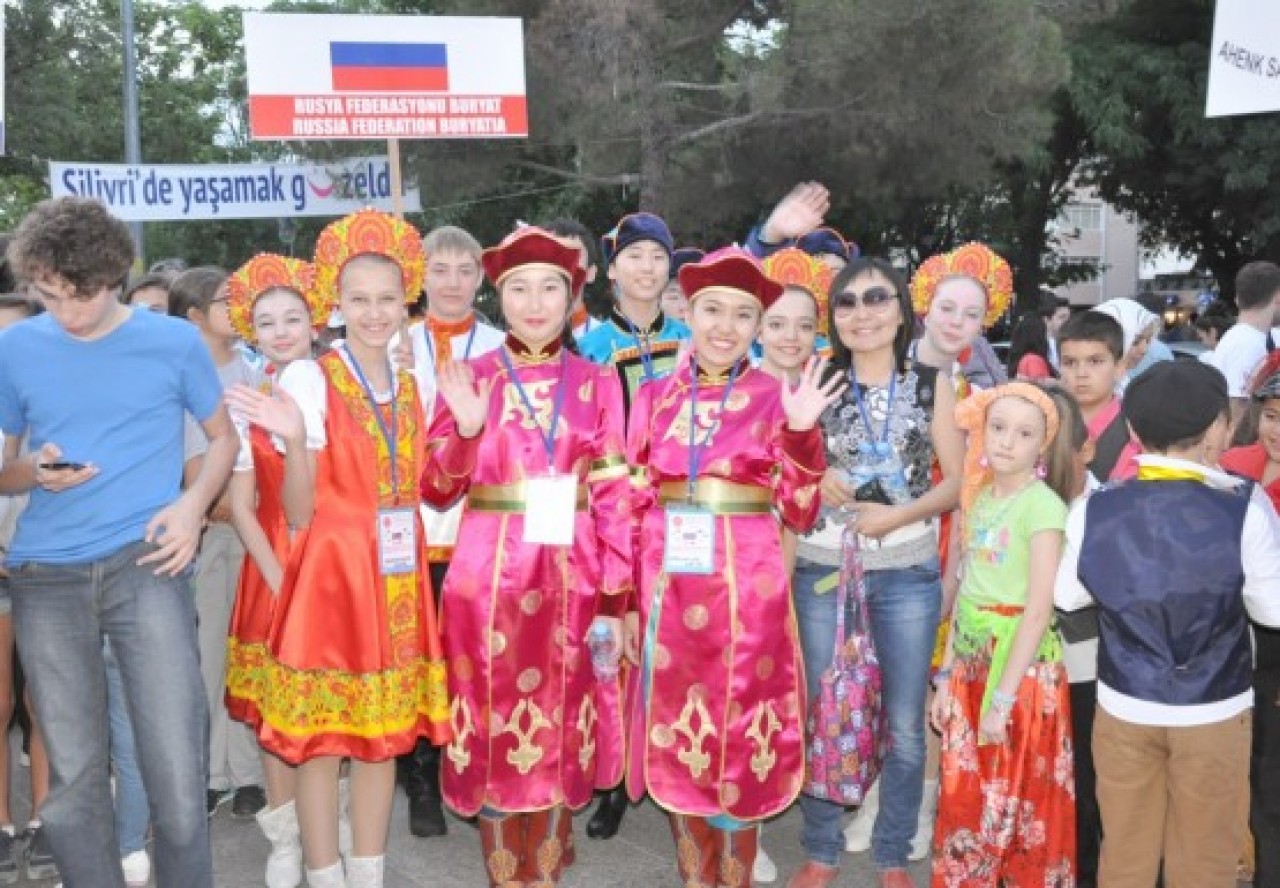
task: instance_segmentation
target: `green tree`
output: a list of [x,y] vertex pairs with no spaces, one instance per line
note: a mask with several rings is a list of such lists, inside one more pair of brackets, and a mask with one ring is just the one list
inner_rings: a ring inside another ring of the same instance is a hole
[[623,203],[664,212],[681,238],[714,245],[741,236],[746,225],[800,178],[818,178],[830,185],[838,200],[833,220],[873,240],[898,210],[966,183],[991,181],[997,163],[1034,149],[1052,124],[1044,102],[1068,75],[1058,27],[1029,0],[931,0],[915,3],[844,0],[661,0],[646,4],[600,3],[593,0],[467,0],[447,0],[442,10],[525,16],[532,138],[516,143],[417,143],[413,156],[426,192],[456,201],[472,196],[478,180],[502,191],[574,185],[569,193],[606,192]]
[[1251,258],[1280,258],[1280,114],[1206,119],[1204,111],[1214,7],[1210,0],[1130,0],[1115,18],[1091,27],[1079,44],[1070,91],[1074,108],[1087,126],[1089,155],[1085,177],[1110,202],[1142,220],[1145,245],[1168,244],[1197,257],[1197,267],[1210,270],[1225,294],[1232,294],[1235,271]]

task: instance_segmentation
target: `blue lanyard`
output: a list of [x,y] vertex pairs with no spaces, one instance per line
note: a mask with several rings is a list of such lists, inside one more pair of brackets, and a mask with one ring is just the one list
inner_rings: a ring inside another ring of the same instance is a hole
[[856,367],[852,361],[850,365],[851,388],[873,451],[879,456],[888,456],[888,443],[893,415],[896,405],[897,369],[893,371],[889,385],[886,414],[882,431],[877,440],[871,417],[857,380]]
[[[429,352],[430,362],[434,371],[436,362],[433,341],[429,327],[424,322],[424,341]],[[463,360],[469,359],[476,334],[478,324],[473,323],[465,346]]]
[[704,453],[712,437],[719,427],[729,398],[737,378],[741,364],[736,365],[730,376],[721,399],[716,417],[700,443],[696,441],[698,367],[695,358],[691,364],[689,439],[689,476],[687,484],[687,498],[692,503],[695,494],[697,478]]
[[648,382],[655,379],[651,347],[649,343],[649,334],[642,335],[638,328],[628,316],[619,311],[629,328],[636,342],[644,370],[644,381]]
[[388,360],[388,376],[392,387],[390,405],[390,427],[385,421],[375,396],[360,365],[348,348],[344,345],[343,350],[370,404],[371,408],[387,447],[390,466],[392,494],[397,502],[399,497],[398,478],[398,462],[396,457],[397,417],[395,383],[395,372]]
[[560,375],[557,385],[557,391],[550,423],[550,430],[544,430],[539,420],[526,390],[517,374],[505,346],[500,351],[500,357],[508,374],[514,383],[525,408],[536,427],[542,440],[547,457],[548,469],[554,472],[554,446],[556,433],[567,387],[565,378],[567,365],[567,351],[562,351],[560,366]]

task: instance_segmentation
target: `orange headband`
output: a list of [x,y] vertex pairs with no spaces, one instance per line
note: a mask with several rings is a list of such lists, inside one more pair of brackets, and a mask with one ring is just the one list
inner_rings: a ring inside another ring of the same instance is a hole
[[1028,401],[1042,410],[1046,421],[1045,448],[1053,441],[1058,431],[1059,423],[1058,411],[1052,398],[1036,386],[1023,382],[1012,382],[998,387],[977,392],[960,402],[955,409],[955,420],[960,429],[968,433],[968,442],[963,469],[961,496],[961,510],[967,513],[982,488],[992,480],[993,473],[989,466],[984,466],[986,415],[991,404],[1004,397],[1016,397]]

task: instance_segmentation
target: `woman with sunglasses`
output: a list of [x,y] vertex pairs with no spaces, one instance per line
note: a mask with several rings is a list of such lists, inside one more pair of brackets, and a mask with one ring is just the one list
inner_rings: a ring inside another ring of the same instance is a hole
[[[821,487],[825,515],[815,531],[800,541],[793,587],[808,686],[811,694],[831,662],[836,626],[836,595],[842,535],[847,522],[856,530],[866,577],[871,628],[882,669],[890,748],[881,776],[881,806],[872,835],[872,855],[882,888],[913,888],[906,865],[922,799],[925,758],[925,694],[942,599],[935,518],[957,505],[963,443],[954,421],[955,390],[945,372],[909,360],[913,321],[911,301],[904,281],[886,260],[859,257],[844,268],[832,283],[828,310],[835,366],[849,375],[850,386],[822,418],[829,466]],[[801,797],[807,864],[791,878],[787,888],[826,888],[835,882],[843,841],[840,831],[843,806],[805,795]],[[935,485],[930,474],[935,455],[942,469],[942,479]]]

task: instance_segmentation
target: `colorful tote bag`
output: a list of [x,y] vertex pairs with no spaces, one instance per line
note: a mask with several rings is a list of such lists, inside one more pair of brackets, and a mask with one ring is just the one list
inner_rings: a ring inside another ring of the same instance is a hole
[[[846,528],[842,541],[835,649],[831,666],[823,673],[817,695],[812,699],[807,721],[808,744],[806,750],[807,779],[804,791],[812,796],[844,805],[860,805],[877,777],[887,751],[888,735],[882,696],[882,675],[869,625],[864,572],[855,532]],[[846,615],[852,603],[852,623],[846,631]]]

